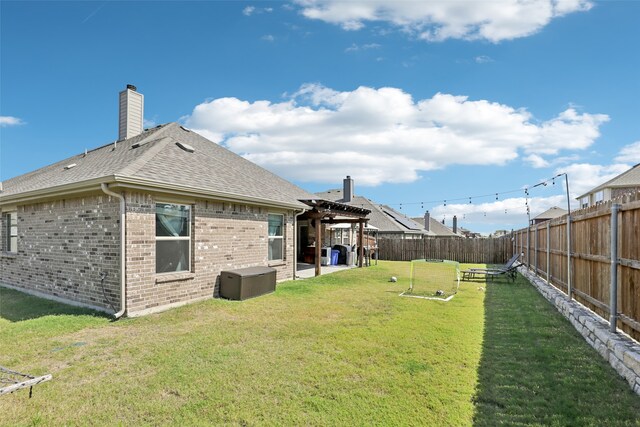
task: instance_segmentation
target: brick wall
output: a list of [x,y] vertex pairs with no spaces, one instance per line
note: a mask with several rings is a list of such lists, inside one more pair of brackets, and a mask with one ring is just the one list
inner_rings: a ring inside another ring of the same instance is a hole
[[[6,253],[4,238],[6,224],[2,223],[2,252],[0,256],[0,283],[31,291],[39,292],[103,309],[110,310],[108,299],[118,310],[120,298],[119,273],[120,269],[119,258],[120,237],[119,230],[119,201],[105,195],[91,195],[91,196],[59,200],[51,202],[17,206],[18,228],[18,252],[14,254]],[[100,272],[108,273],[102,290]]]
[[255,206],[198,200],[190,203],[163,197],[162,202],[189,204],[192,208],[191,239],[191,272],[155,274],[155,198],[151,194],[127,194],[127,303],[129,315],[139,315],[191,301],[219,296],[219,276],[221,271],[246,267],[271,265],[268,260],[268,213],[280,213],[285,215],[285,260],[272,266],[277,269],[277,280],[291,279],[293,274],[293,212]]
[[[192,207],[191,272],[155,274],[155,195],[126,192],[127,315],[138,315],[189,302],[219,295],[219,275],[221,271],[246,267],[270,265],[277,269],[277,281],[292,279],[294,258],[293,251],[293,213],[289,211],[239,204],[205,201],[182,201],[164,197],[160,201],[188,204]],[[109,300],[116,311],[120,309],[120,247],[119,200],[106,195],[94,195],[86,197],[60,200],[52,202],[18,206],[18,252],[14,254],[0,253],[0,283],[31,291],[35,291],[110,311]],[[275,264],[268,262],[268,213],[285,214],[285,260]],[[105,299],[99,274],[106,271]]]

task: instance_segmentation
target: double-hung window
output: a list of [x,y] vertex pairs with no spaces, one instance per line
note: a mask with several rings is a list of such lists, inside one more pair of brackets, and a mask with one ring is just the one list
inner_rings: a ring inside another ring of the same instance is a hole
[[268,261],[279,260],[284,260],[284,216],[280,214],[268,214]]
[[190,271],[191,257],[191,207],[187,205],[164,203],[156,203],[156,273],[164,273]]
[[5,228],[4,232],[5,238],[5,251],[14,253],[17,252],[18,229],[17,224],[17,212],[8,212],[3,215]]

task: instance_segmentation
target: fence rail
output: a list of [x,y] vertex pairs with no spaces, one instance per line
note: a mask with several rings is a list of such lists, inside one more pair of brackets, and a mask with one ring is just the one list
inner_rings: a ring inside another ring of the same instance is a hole
[[[567,216],[531,226],[514,232],[513,251],[523,253],[523,263],[554,286],[566,293],[568,289],[567,282],[570,276],[573,297],[605,319],[609,320],[614,310],[612,323],[635,339],[640,341],[640,195],[636,193],[619,199],[575,212],[571,216],[571,241],[570,274],[567,259]],[[612,251],[612,240],[616,245],[617,253]],[[614,203],[619,205],[619,209],[612,208]],[[616,216],[617,221],[612,221],[612,215]],[[612,266],[616,269],[612,276]]]

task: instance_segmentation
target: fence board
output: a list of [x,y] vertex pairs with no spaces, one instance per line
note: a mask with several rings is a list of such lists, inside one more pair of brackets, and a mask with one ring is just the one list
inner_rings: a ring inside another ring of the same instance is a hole
[[[576,299],[607,320],[610,290],[611,254],[611,201],[600,205],[577,211],[572,213],[571,228],[572,241],[571,246],[572,283]],[[618,309],[621,319],[616,326],[640,341],[640,192],[614,201],[623,205],[618,215]],[[538,274],[544,278],[549,274],[551,284],[566,292],[567,274],[567,218],[565,216],[551,221],[548,236],[541,224],[513,232],[525,255],[524,260],[531,269],[535,267]],[[526,236],[528,232],[537,233],[538,250],[534,251],[534,238],[530,236],[528,248]],[[550,245],[549,265],[546,265],[546,248],[547,238]]]
[[379,254],[381,260],[408,261],[414,259],[446,259],[466,263],[476,263],[499,264],[506,262],[512,254],[512,242],[510,236],[496,238],[485,238],[471,239],[440,237],[421,239],[396,239],[382,238],[378,240]]

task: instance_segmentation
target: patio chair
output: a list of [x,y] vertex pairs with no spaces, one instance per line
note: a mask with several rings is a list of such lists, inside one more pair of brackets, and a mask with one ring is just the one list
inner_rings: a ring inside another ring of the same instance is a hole
[[504,275],[514,281],[517,275],[517,268],[523,264],[517,261],[521,254],[518,253],[513,255],[504,265],[496,268],[473,268],[462,271],[462,280],[468,280],[475,279],[477,275],[492,279],[496,277]]

